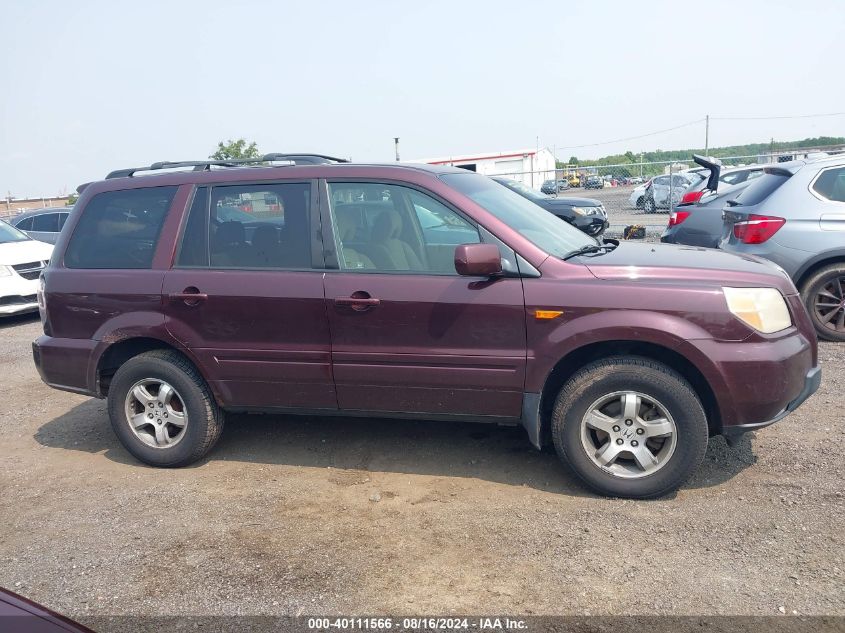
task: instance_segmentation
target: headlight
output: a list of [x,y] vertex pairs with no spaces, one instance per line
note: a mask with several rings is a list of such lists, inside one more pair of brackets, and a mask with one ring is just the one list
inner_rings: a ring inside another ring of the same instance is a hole
[[0,265],[0,277],[10,276],[12,274],[12,270],[10,266]]
[[585,216],[590,215],[596,215],[598,212],[598,207],[572,207],[573,212],[579,215]]
[[749,326],[761,332],[769,334],[780,331],[793,324],[785,301],[780,291],[774,288],[738,288],[722,287],[729,311]]

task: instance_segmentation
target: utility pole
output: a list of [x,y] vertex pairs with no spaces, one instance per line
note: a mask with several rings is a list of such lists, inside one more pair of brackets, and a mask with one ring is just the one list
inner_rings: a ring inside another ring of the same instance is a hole
[[709,114],[706,115],[705,124],[705,156],[707,156],[709,151],[709,118],[710,120]]
[[398,163],[400,161],[399,146],[399,137],[394,137],[395,149],[395,159]]

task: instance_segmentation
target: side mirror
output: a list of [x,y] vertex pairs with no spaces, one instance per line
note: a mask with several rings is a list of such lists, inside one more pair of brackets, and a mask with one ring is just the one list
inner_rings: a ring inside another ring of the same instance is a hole
[[493,244],[472,243],[457,246],[455,250],[454,263],[457,274],[464,276],[475,276],[490,277],[502,274],[501,254],[497,246]]

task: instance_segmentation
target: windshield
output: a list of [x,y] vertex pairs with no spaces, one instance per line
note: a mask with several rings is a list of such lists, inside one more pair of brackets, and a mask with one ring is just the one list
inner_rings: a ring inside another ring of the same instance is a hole
[[598,245],[597,241],[518,194],[484,176],[468,173],[466,174],[445,174],[440,177],[448,185],[471,199],[544,251],[556,257],[563,257],[584,246]]
[[4,221],[0,219],[0,243],[20,242],[31,239],[24,233],[8,224]]

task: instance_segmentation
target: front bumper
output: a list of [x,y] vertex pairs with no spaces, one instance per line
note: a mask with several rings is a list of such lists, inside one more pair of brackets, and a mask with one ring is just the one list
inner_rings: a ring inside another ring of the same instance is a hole
[[28,280],[15,274],[0,278],[0,315],[11,315],[38,310],[36,295],[38,287],[38,280]]
[[804,386],[799,395],[787,404],[788,405],[772,418],[766,421],[737,425],[723,428],[723,434],[729,442],[733,441],[744,433],[769,426],[782,419],[795,410],[805,401],[817,391],[821,383],[821,367],[817,366],[808,372],[805,378]]

